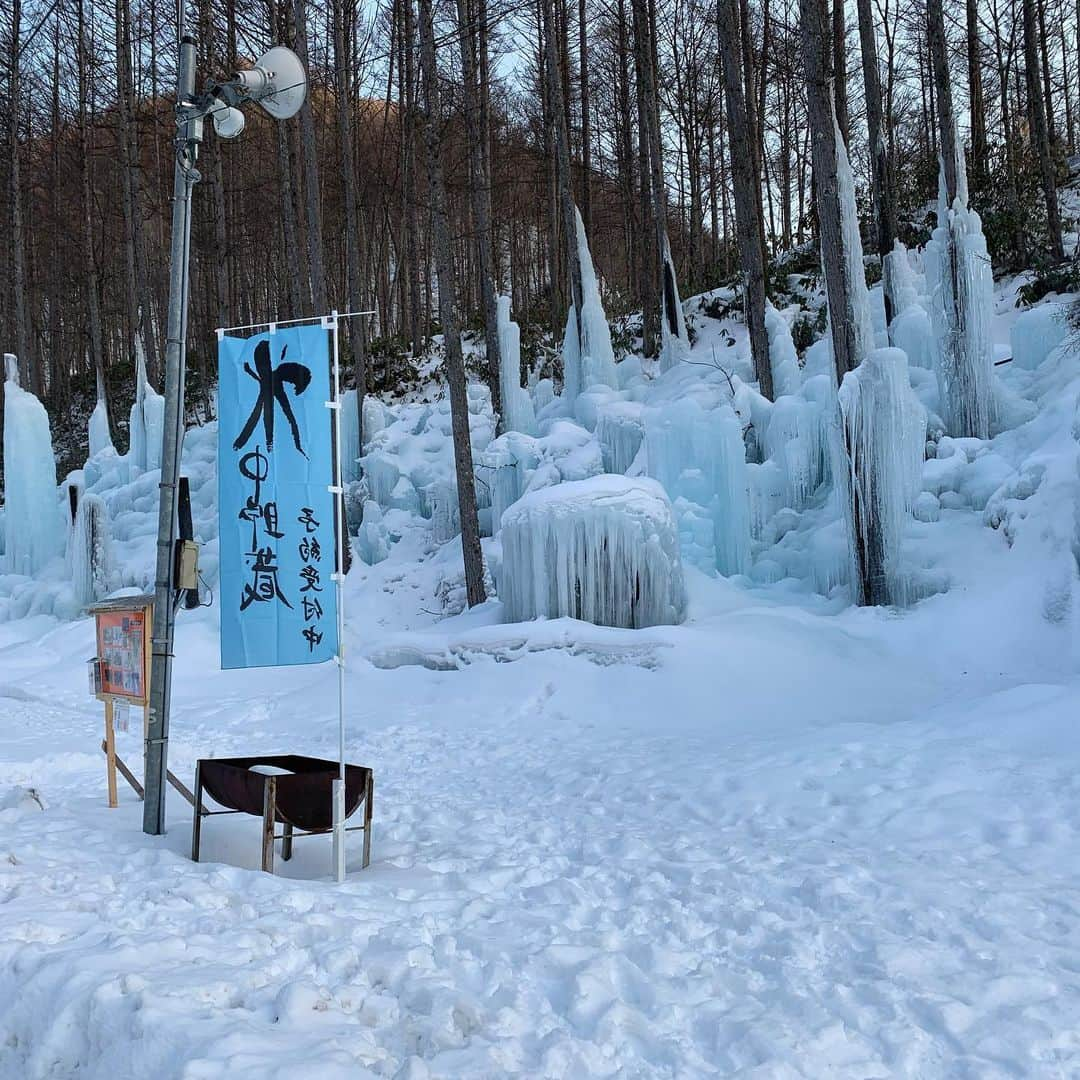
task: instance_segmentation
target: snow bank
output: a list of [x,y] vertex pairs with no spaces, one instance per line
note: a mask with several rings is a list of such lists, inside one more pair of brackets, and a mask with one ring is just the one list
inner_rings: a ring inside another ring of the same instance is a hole
[[682,622],[686,602],[676,529],[669,502],[660,485],[647,479],[604,475],[587,480],[567,483],[527,495],[504,514],[502,523],[503,567],[500,591],[508,621],[567,616],[602,625],[633,628]]

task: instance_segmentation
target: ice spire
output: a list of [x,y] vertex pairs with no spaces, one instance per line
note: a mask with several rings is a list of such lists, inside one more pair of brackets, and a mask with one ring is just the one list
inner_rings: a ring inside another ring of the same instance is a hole
[[6,382],[5,386],[3,446],[4,450],[5,533],[4,564],[8,572],[32,576],[41,570],[53,557],[62,553],[65,532],[57,496],[56,469],[48,415],[38,399],[19,385],[17,361],[8,353],[5,357]]
[[572,305],[569,312],[563,347],[564,379],[564,398],[572,403],[581,391],[593,385],[606,385],[613,388],[619,387],[609,327],[600,296],[598,283],[581,215],[575,206],[578,253],[582,282],[582,301],[580,334],[577,309]]

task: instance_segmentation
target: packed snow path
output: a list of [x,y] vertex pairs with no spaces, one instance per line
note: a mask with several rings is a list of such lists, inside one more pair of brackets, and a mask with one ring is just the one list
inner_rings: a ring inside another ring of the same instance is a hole
[[[1080,786],[1077,685],[1018,684],[1016,670],[1037,671],[1043,640],[970,650],[972,666],[958,663],[960,644],[925,651],[931,628],[960,643],[963,617],[941,597],[901,620],[873,611],[828,618],[748,601],[727,585],[700,581],[695,625],[627,633],[568,623],[458,628],[475,646],[458,671],[362,662],[350,673],[350,757],[376,769],[374,865],[360,873],[358,842],[346,886],[330,884],[328,843],[301,839],[283,877],[257,873],[258,822],[212,817],[204,831],[204,864],[189,863],[190,812],[175,797],[164,841],[141,835],[141,806],[125,788],[118,811],[105,808],[99,706],[84,696],[90,626],[26,622],[0,627],[0,1077],[696,1077],[1074,1076],[1079,1068]],[[335,741],[334,684],[330,671],[216,672],[213,621],[205,614],[182,624],[171,762],[188,779],[196,756],[276,749],[325,754]],[[135,723],[120,752],[138,758]],[[577,638],[576,656],[547,647]],[[461,619],[429,636],[445,644]]]

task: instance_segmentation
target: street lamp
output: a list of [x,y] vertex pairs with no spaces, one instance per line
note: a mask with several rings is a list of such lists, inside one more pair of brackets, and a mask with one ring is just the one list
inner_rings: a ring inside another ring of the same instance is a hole
[[278,45],[264,54],[250,70],[236,73],[232,81],[213,85],[199,96],[195,90],[195,39],[183,31],[184,0],[180,0],[180,50],[177,86],[176,118],[177,126],[170,265],[170,281],[165,362],[164,409],[149,712],[144,757],[145,764],[144,833],[155,835],[165,832],[165,801],[175,613],[177,596],[175,547],[178,477],[184,428],[184,384],[188,300],[192,189],[201,176],[195,167],[207,115],[219,137],[232,139],[244,129],[243,104],[255,102],[277,120],[288,119],[297,113],[305,100],[307,81],[301,61],[290,49]]

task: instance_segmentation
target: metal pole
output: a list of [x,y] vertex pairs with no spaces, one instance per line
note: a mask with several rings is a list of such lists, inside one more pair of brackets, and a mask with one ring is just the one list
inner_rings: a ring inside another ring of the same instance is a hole
[[144,832],[155,836],[165,832],[165,805],[175,609],[174,604],[174,538],[176,533],[178,476],[184,428],[184,386],[187,319],[192,189],[199,176],[195,168],[203,121],[200,117],[192,118],[188,111],[194,103],[195,71],[195,39],[185,34],[181,37],[177,94],[177,134],[170,264],[170,285],[165,364],[163,438],[161,469],[149,714],[144,756],[145,767]]
[[338,316],[336,311],[331,314],[331,324],[333,331],[333,398],[331,403],[334,450],[334,478],[330,489],[333,494],[336,543],[336,572],[334,576],[336,584],[338,652],[335,658],[338,670],[339,731],[338,736],[339,775],[333,786],[333,862],[336,881],[343,882],[345,878],[345,669],[344,646],[344,598],[346,525],[342,511],[343,501],[343,480],[341,434],[340,364]]

